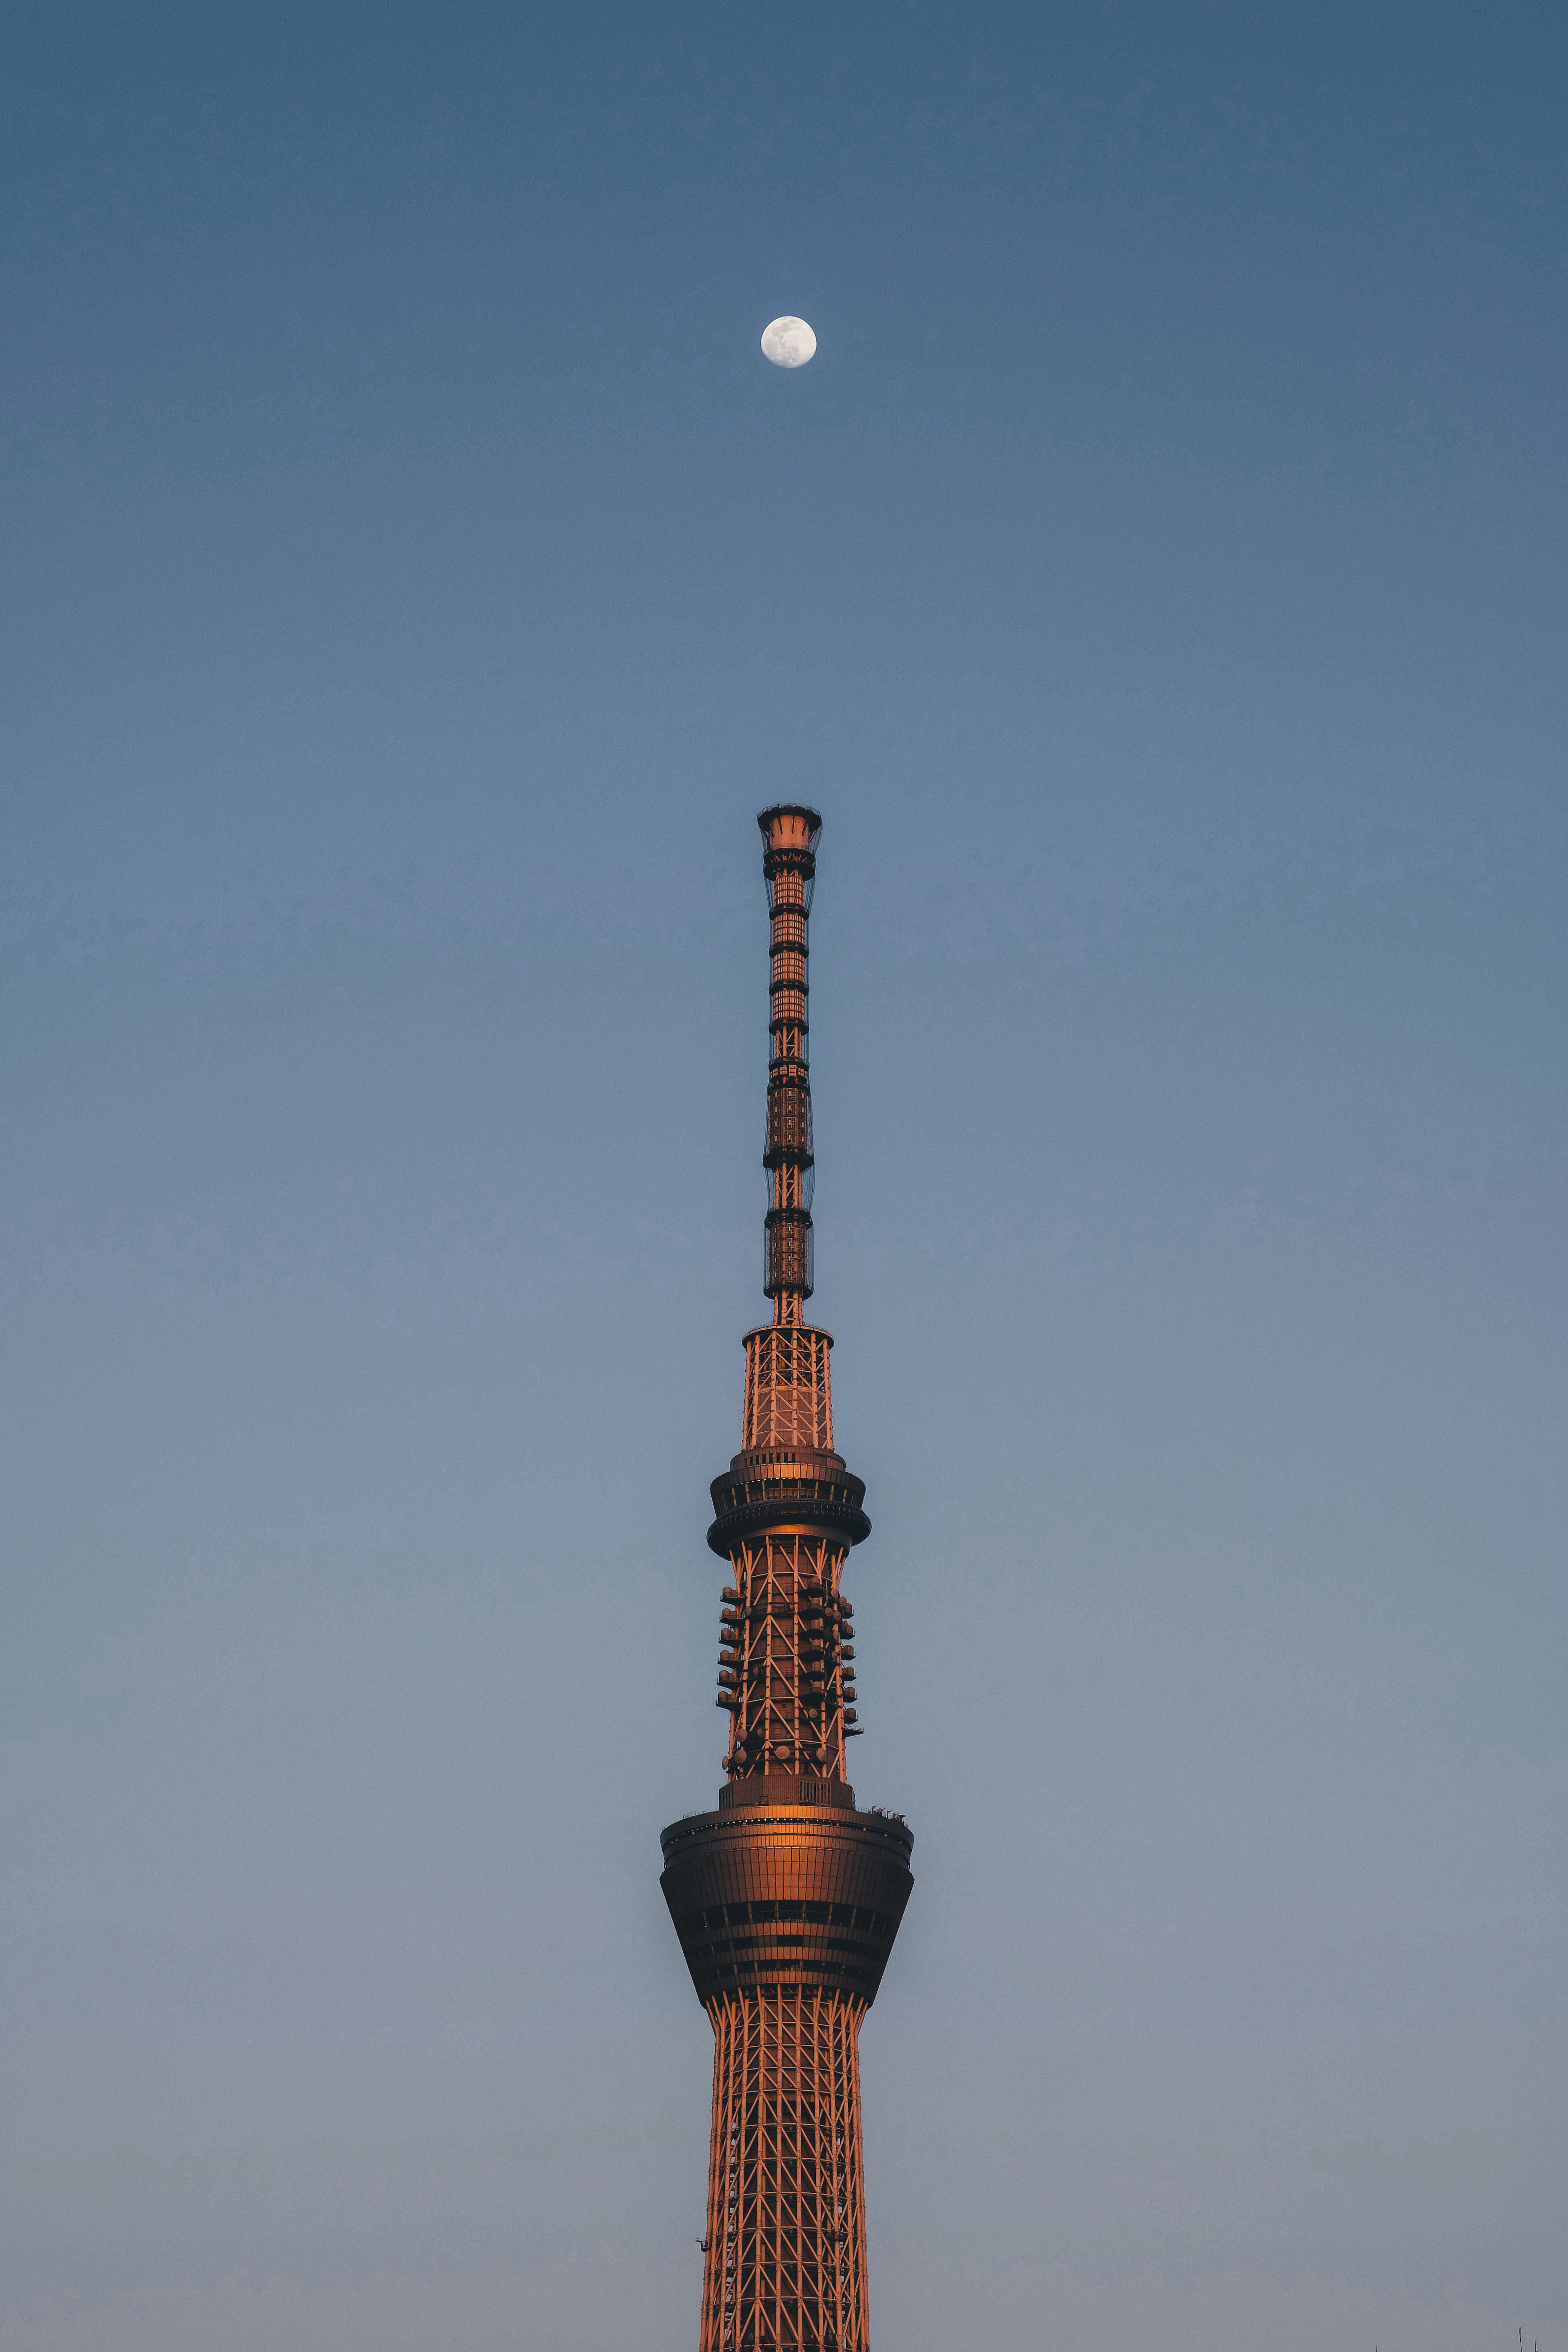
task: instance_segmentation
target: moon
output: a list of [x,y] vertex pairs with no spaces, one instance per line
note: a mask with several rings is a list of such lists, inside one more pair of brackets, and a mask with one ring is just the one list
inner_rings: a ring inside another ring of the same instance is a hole
[[807,322],[796,317],[785,315],[775,319],[767,326],[761,338],[761,348],[764,356],[775,366],[792,370],[804,366],[814,357],[817,347],[816,333]]

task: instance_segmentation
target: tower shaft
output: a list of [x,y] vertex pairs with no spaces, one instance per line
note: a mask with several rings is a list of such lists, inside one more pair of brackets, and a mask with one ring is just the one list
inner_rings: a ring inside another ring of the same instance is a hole
[[868,2338],[858,2034],[888,1959],[910,1889],[911,1835],[900,1816],[858,1811],[845,1772],[846,1740],[858,1735],[851,1604],[839,1588],[851,1549],[869,1533],[862,1485],[834,1449],[829,1334],[803,1321],[813,1284],[813,1142],[808,1055],[807,929],[820,821],[811,810],[780,805],[760,816],[771,922],[770,1055],[764,1165],[769,1174],[763,1285],[774,1319],[747,1334],[742,1450],[711,1488],[716,1516],[707,1540],[731,1570],[722,1595],[718,1703],[731,1725],[718,1808],[665,1830],[663,1888],[698,1994],[715,2031],[713,2106],[700,2352],[867,2352]]
[[858,2352],[868,2344],[864,2208],[860,2164],[858,2009],[839,1996],[783,1989],[750,1998],[721,1997],[709,2006],[716,2041],[700,2352],[730,2352],[736,2347],[837,2347]]

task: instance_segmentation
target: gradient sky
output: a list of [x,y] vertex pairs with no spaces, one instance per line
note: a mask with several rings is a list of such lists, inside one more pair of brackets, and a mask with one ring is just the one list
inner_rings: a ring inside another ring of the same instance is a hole
[[[837,1334],[837,1430],[877,1528],[850,1570],[863,1673],[857,1787],[914,1826],[916,1893],[865,2042],[872,2310],[879,2352],[1568,2352],[1563,1245],[1568,18],[1555,6],[953,6],[83,5],[8,7],[0,74],[0,2352],[677,2352],[696,2341],[710,2042],[658,1894],[658,1828],[712,1800],[721,1753],[706,1485],[739,1443],[742,1329],[759,1318],[766,952],[755,809],[785,795],[826,813],[813,939],[818,1318]],[[776,312],[813,321],[818,359],[784,375],[756,347]]]

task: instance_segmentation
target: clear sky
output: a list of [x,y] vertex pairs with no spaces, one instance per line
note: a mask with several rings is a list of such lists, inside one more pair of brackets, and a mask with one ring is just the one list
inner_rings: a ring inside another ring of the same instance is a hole
[[[697,2333],[710,2044],[657,1889],[659,1827],[712,1800],[721,1753],[707,1484],[739,1443],[742,1329],[758,1318],[766,957],[756,808],[807,797],[826,814],[813,940],[818,1318],[835,1332],[838,1433],[877,1528],[850,1570],[862,1671],[857,1787],[911,1819],[917,1891],[865,2043],[873,2326],[880,2352],[1401,2352],[1568,2351],[1564,1447],[1567,19],[1559,6],[885,6],[121,5],[10,7],[0,69],[0,1485],[5,1636],[0,1647],[0,2352],[678,2352]],[[817,359],[784,374],[756,346],[777,312],[813,322]]]

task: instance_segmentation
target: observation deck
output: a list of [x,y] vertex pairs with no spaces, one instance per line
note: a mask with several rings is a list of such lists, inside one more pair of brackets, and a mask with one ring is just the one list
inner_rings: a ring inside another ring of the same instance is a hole
[[825,1531],[846,1538],[851,1547],[868,1537],[872,1526],[863,1508],[865,1486],[837,1453],[799,1448],[755,1448],[732,1456],[729,1471],[711,1482],[710,1494],[716,1517],[708,1533],[709,1547],[722,1557],[731,1557],[738,1544],[767,1530]]
[[868,2006],[874,2000],[912,1887],[912,1833],[892,1816],[855,1811],[853,1791],[844,1783],[823,1784],[830,1801],[777,1802],[761,1793],[769,1784],[752,1780],[745,1801],[677,1822],[660,1834],[666,1866],[660,1882],[700,2000],[728,1993],[801,1989]]

